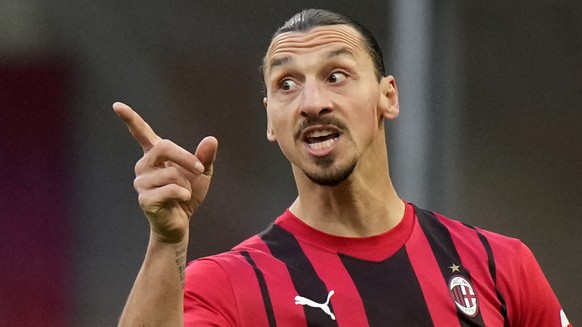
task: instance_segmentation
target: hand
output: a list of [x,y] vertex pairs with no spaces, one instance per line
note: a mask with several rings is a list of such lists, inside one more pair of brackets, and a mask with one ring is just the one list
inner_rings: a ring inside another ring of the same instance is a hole
[[213,163],[217,152],[218,142],[214,137],[206,137],[199,144],[194,154],[165,139],[161,139],[143,119],[128,106],[117,101],[113,106],[114,111],[125,123],[133,136],[143,149],[144,155],[135,166],[136,177],[134,181],[134,186],[139,195],[138,199],[140,206],[149,220],[153,235],[160,241],[170,243],[179,243],[188,235],[189,219],[202,203],[208,191],[213,171]]

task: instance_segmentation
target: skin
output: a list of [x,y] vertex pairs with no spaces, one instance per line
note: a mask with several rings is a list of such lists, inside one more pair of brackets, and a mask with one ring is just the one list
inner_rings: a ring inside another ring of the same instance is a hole
[[[298,191],[298,197],[290,208],[291,212],[311,226],[327,233],[344,236],[370,236],[384,232],[395,226],[402,218],[404,205],[395,192],[389,174],[386,142],[383,119],[396,119],[399,113],[397,86],[392,76],[383,77],[379,82],[376,76],[373,63],[357,31],[347,25],[334,25],[315,28],[306,33],[293,32],[281,34],[273,40],[264,61],[267,96],[264,100],[268,118],[267,139],[277,143],[291,164]],[[339,135],[329,148],[313,150],[305,140],[305,136],[313,130],[332,131]],[[355,164],[353,171],[344,181],[333,187],[317,184],[308,176],[325,176],[330,170],[345,171]],[[326,158],[333,162],[327,165],[318,164]]]
[[119,322],[118,326],[183,326],[183,293],[184,273],[188,241],[189,220],[205,198],[208,191],[213,171],[213,163],[216,155],[218,143],[214,137],[207,137],[202,140],[193,154],[170,141],[160,138],[142,118],[128,106],[118,102],[113,105],[114,110],[127,126],[130,132],[144,151],[144,155],[136,164],[134,186],[139,195],[139,203],[150,224],[150,238],[143,265],[137,277]]
[[[396,118],[399,114],[397,84],[392,76],[377,79],[371,58],[368,54],[357,31],[345,24],[315,28],[305,33],[291,32],[279,35],[272,41],[264,60],[267,95],[263,101],[267,112],[267,139],[277,143],[291,164],[299,195],[290,207],[291,212],[308,224],[324,232],[336,235],[357,237],[374,235],[387,231],[400,222],[404,212],[404,204],[396,194],[389,175],[387,152],[383,120]],[[139,203],[150,224],[150,239],[143,265],[137,277],[119,322],[119,326],[183,326],[183,280],[190,218],[196,211],[206,196],[211,180],[218,144],[216,138],[208,137],[202,140],[193,154],[170,141],[160,138],[138,114],[125,104],[115,103],[112,108],[124,122],[133,136],[143,149],[144,155],[136,164],[134,186],[139,195]],[[317,141],[327,140],[319,145],[312,145]]]

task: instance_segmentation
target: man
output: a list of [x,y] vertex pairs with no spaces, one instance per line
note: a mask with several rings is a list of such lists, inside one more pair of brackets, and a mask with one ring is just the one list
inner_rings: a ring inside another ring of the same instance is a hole
[[136,165],[135,187],[139,194],[139,202],[150,223],[151,233],[145,259],[121,318],[120,326],[428,326],[569,326],[568,321],[531,252],[520,241],[459,223],[402,201],[394,190],[389,173],[384,121],[396,119],[399,113],[398,93],[394,77],[385,75],[381,52],[375,39],[366,29],[344,16],[321,10],[306,10],[294,16],[276,32],[264,58],[262,70],[266,88],[267,139],[277,143],[291,164],[298,191],[297,199],[269,228],[225,253],[197,260],[184,271],[190,218],[205,198],[211,179],[218,142],[212,137],[203,138],[194,154],[159,136],[128,106],[117,102],[114,107],[144,151],[144,156]]

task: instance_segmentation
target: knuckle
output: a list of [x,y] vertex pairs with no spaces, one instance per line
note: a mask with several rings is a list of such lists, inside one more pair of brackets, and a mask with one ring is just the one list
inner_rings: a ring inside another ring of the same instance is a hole
[[136,176],[142,173],[145,169],[148,163],[148,161],[146,157],[148,155],[144,155],[142,158],[137,161],[134,167],[134,172]]
[[173,166],[169,166],[164,169],[164,176],[170,184],[171,183],[175,183],[179,181],[180,174],[179,170],[175,167]]
[[138,202],[141,208],[145,210],[149,205],[150,203],[150,197],[144,193],[140,193],[138,196]]
[[139,192],[141,190],[142,182],[142,178],[140,176],[136,176],[136,177],[133,182],[133,186],[135,190]]
[[170,198],[174,198],[178,197],[181,191],[181,187],[175,184],[168,184],[166,187],[166,189],[167,193]]
[[154,146],[157,147],[160,151],[164,152],[174,146],[174,143],[168,139],[162,139]]
[[158,166],[163,167],[168,159],[168,157],[172,150],[176,145],[171,141],[167,139],[162,139],[153,146],[144,156],[144,158],[148,165],[153,166]]
[[189,200],[190,196],[190,192],[189,192],[184,188],[176,184],[169,184],[164,187],[165,194],[168,200],[186,201]]

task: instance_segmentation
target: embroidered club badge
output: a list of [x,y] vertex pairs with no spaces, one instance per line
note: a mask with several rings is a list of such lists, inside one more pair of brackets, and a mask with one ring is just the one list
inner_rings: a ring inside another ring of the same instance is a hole
[[472,317],[476,316],[478,312],[478,302],[477,295],[471,283],[462,276],[457,275],[452,277],[449,282],[449,289],[451,297],[458,309],[466,315]]

